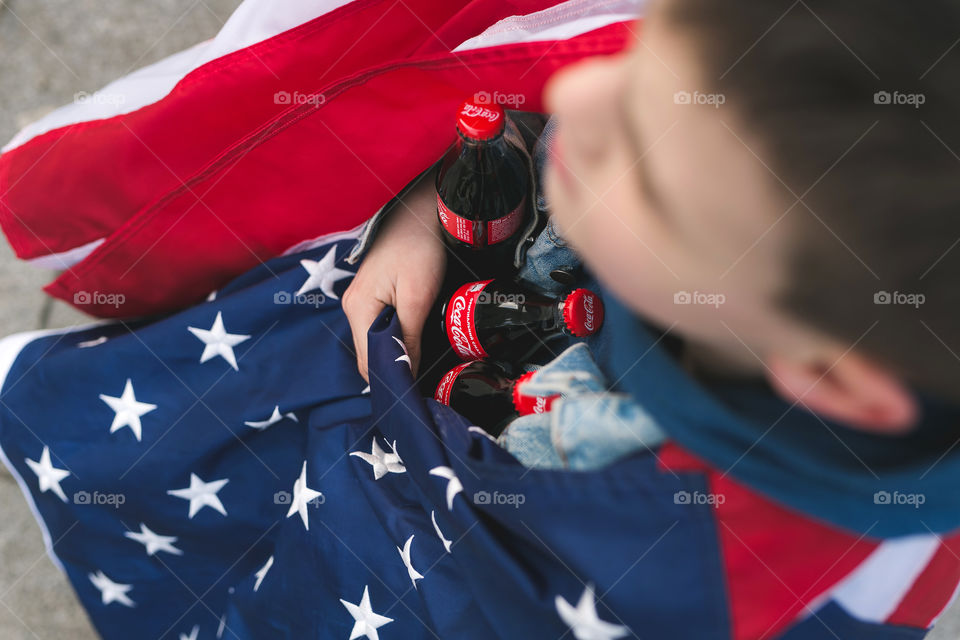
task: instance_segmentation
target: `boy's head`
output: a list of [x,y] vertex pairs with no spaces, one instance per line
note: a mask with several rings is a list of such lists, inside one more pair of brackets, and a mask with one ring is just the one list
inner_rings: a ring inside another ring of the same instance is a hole
[[586,62],[559,73],[547,89],[547,102],[560,121],[555,153],[547,175],[547,193],[557,224],[603,282],[634,310],[698,343],[730,363],[761,370],[782,395],[823,415],[867,430],[894,432],[916,425],[918,409],[911,387],[960,403],[960,288],[953,283],[960,272],[960,53],[955,25],[960,24],[960,2],[944,0],[917,4],[885,1],[789,0],[662,0],[653,3],[635,44],[622,56]]

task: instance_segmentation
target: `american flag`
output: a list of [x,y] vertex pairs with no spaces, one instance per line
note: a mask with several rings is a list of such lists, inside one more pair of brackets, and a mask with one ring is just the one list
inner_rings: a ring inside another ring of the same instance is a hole
[[[560,638],[655,637],[681,605],[664,584],[684,587],[684,606],[709,593],[697,579],[700,567],[677,567],[668,559],[700,544],[697,527],[678,535],[672,495],[678,480],[657,470],[650,457],[613,471],[577,476],[528,470],[455,413],[416,392],[397,322],[389,307],[370,328],[371,386],[356,373],[350,329],[338,301],[355,270],[344,261],[357,231],[331,236],[308,250],[275,259],[238,278],[199,305],[152,322],[107,322],[80,329],[10,336],[0,346],[4,367],[0,437],[4,455],[41,521],[51,557],[65,571],[99,632],[106,638]],[[632,495],[631,482],[645,476],[671,485],[655,495]],[[658,613],[637,618],[636,600],[659,602]],[[630,567],[652,547],[659,559],[637,571]],[[709,616],[691,626],[713,638]]]

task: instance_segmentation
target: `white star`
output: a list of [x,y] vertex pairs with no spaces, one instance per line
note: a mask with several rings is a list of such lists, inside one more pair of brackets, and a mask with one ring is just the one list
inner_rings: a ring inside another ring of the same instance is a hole
[[152,556],[159,551],[164,551],[176,555],[182,555],[183,551],[172,545],[179,539],[174,536],[165,536],[157,534],[148,528],[144,523],[140,523],[140,532],[127,531],[123,535],[144,545],[148,556]]
[[430,470],[429,474],[441,477],[448,480],[446,495],[448,509],[452,511],[453,500],[457,493],[462,492],[463,488],[461,483],[451,468],[446,466],[438,466]]
[[405,361],[412,370],[412,364],[404,342],[396,337],[397,336],[392,336],[395,341],[400,345],[403,350],[403,355],[396,358],[395,362]]
[[371,465],[374,472],[375,480],[378,480],[389,473],[404,473],[406,470],[402,460],[396,452],[396,443],[394,442],[391,453],[387,453],[382,450],[374,437],[372,443],[372,450],[370,454],[362,452],[351,452],[350,455],[358,457]]
[[307,462],[304,461],[301,473],[294,485],[293,492],[293,497],[286,517],[290,517],[298,512],[306,530],[309,530],[308,514],[307,510],[308,504],[323,494],[307,487]]
[[204,343],[205,347],[200,359],[200,364],[220,355],[227,361],[234,370],[239,370],[233,349],[237,345],[249,339],[251,335],[231,334],[226,332],[222,318],[222,312],[218,312],[212,328],[208,330],[191,327],[187,327],[190,332]]
[[477,426],[469,426],[467,431],[480,434],[491,441],[496,443],[497,442],[496,438],[492,437],[487,431]]
[[380,640],[377,629],[393,621],[393,619],[374,613],[371,606],[368,589],[366,585],[359,605],[350,603],[342,599],[340,601],[348,611],[355,621],[349,640],[354,640],[363,636],[370,640]]
[[205,506],[211,507],[226,517],[227,513],[217,494],[229,481],[229,479],[216,480],[208,483],[203,481],[195,474],[191,472],[190,479],[190,487],[176,490],[167,490],[168,494],[190,501],[189,510],[189,518],[193,518],[195,514]]
[[129,427],[138,441],[141,440],[142,427],[140,417],[156,409],[158,405],[136,401],[132,381],[128,378],[121,396],[119,398],[100,394],[99,398],[107,404],[116,413],[110,428],[110,434],[124,427]]
[[182,633],[179,634],[179,640],[197,640],[199,631],[199,625],[195,625],[192,629],[190,635],[188,636]]
[[629,629],[623,626],[612,624],[599,619],[596,609],[593,586],[588,584],[575,607],[558,594],[555,598],[555,606],[560,617],[570,628],[576,640],[612,640],[623,637],[629,634]]
[[44,446],[39,462],[26,457],[25,462],[37,476],[40,491],[45,492],[51,489],[63,502],[67,502],[67,498],[60,485],[60,481],[71,475],[69,471],[53,467],[50,458],[49,448]]
[[412,565],[411,552],[411,545],[415,535],[411,535],[407,540],[402,550],[397,546],[397,550],[400,554],[403,562],[407,569],[410,578],[414,587],[416,588],[416,580],[422,579],[425,577],[417,571]]
[[100,345],[108,341],[108,338],[105,336],[101,336],[91,340],[78,342],[76,345],[77,348],[88,348]]
[[272,566],[274,562],[274,556],[270,556],[270,557],[261,569],[260,569],[255,573],[256,579],[254,587],[254,591],[257,592],[265,576]]
[[334,284],[338,281],[355,275],[354,273],[344,270],[335,267],[336,255],[336,245],[334,245],[320,261],[304,259],[299,262],[309,274],[308,278],[295,294],[299,296],[319,288],[326,298],[339,299],[334,292]]
[[435,516],[435,511],[431,510],[431,516],[432,522],[436,532],[444,547],[447,553],[451,553],[450,552],[452,545],[452,541],[445,538],[438,525]]
[[279,422],[284,418],[288,418],[295,422],[299,422],[295,414],[291,412],[285,414],[281,414],[278,405],[276,405],[270,417],[264,421],[245,421],[244,425],[260,430],[262,430]]
[[118,602],[128,607],[134,607],[135,603],[125,594],[132,589],[132,585],[122,584],[116,583],[109,579],[103,572],[98,570],[96,574],[92,573],[88,574],[90,580],[101,593],[102,604],[107,605],[113,602]]

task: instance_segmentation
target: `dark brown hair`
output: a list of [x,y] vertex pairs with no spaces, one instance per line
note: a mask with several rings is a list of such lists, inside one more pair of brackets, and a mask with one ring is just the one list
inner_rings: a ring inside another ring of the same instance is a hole
[[917,388],[953,401],[960,401],[960,77],[960,0],[762,0],[665,0],[659,5],[697,48],[707,91],[723,93],[740,120],[762,144],[764,160],[802,201],[787,215],[798,236],[788,257],[791,281],[779,298],[779,306],[802,321],[880,361]]

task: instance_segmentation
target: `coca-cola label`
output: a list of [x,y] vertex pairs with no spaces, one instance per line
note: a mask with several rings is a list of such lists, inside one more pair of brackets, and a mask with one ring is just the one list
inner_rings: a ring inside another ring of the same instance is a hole
[[519,415],[541,414],[550,411],[553,402],[560,397],[560,394],[542,395],[528,395],[524,393],[524,385],[535,372],[529,372],[517,379],[514,387],[513,398],[514,406]]
[[525,197],[515,210],[505,216],[487,222],[487,242],[490,246],[507,240],[514,235],[520,227],[523,221],[523,213],[526,200]]
[[455,238],[461,241],[473,245],[478,243],[474,241],[473,225],[473,221],[462,217],[450,210],[443,202],[438,194],[438,215],[442,225],[447,232]]
[[594,302],[595,298],[591,294],[583,297],[584,320],[583,323],[585,329],[592,334],[595,330],[594,315]]
[[449,406],[453,387],[456,380],[462,371],[472,363],[469,361],[455,367],[445,374],[438,384],[434,396],[435,400],[445,405]]
[[[483,238],[474,233],[474,222],[457,214],[448,208],[438,194],[437,202],[438,214],[441,224],[446,231],[455,238],[465,243],[475,246],[484,246]],[[486,245],[498,244],[511,238],[518,230],[523,222],[526,199],[525,197],[518,206],[511,212],[499,218],[486,222]]]
[[486,120],[492,124],[497,122],[501,117],[502,111],[498,109],[492,109],[485,106],[470,102],[463,103],[460,115],[461,117],[478,118]]
[[604,316],[604,308],[602,302],[595,293],[586,289],[578,289],[567,296],[563,308],[563,317],[566,327],[574,336],[583,337],[596,333],[602,325]]
[[480,293],[493,279],[468,283],[459,288],[453,295],[447,305],[445,317],[445,326],[450,344],[459,357],[465,360],[483,359],[488,355],[479,341],[475,318],[477,304]]

